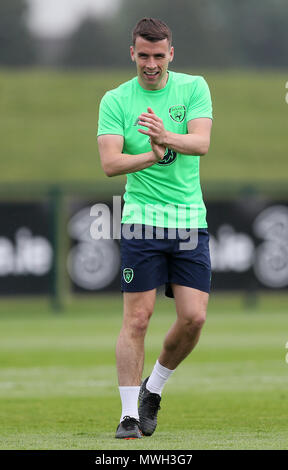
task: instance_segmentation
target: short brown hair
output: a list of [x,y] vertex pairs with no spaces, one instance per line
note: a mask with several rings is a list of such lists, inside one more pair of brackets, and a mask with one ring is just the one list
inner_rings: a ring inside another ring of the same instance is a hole
[[156,42],[164,39],[168,39],[169,44],[171,47],[172,39],[172,33],[169,27],[162,21],[158,19],[144,17],[137,23],[132,32],[133,47],[134,45],[135,47],[136,39],[139,35],[140,36],[145,39],[152,42]]

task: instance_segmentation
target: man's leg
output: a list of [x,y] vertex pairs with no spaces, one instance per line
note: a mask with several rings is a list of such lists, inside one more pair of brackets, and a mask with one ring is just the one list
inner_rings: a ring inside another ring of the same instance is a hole
[[199,339],[201,330],[205,320],[209,294],[199,290],[174,284],[172,285],[176,305],[177,319],[167,334],[159,357],[149,378],[144,381],[141,387],[139,396],[140,400],[139,405],[140,424],[143,433],[148,436],[152,435],[156,428],[157,424],[157,415],[160,408],[161,395],[163,387],[175,369],[195,347]]
[[118,339],[116,347],[116,357],[118,377],[119,386],[140,386],[142,376],[144,361],[144,341],[149,321],[154,309],[156,294],[156,289],[148,291],[131,293],[123,292],[123,298],[124,302],[123,309],[123,321],[121,330]]
[[[120,420],[120,424],[117,429],[116,436],[122,438],[130,435],[134,436],[136,431],[136,437],[142,437],[137,435],[137,424],[133,420],[139,421],[138,408],[138,398],[144,363],[144,340],[150,318],[153,312],[156,295],[156,289],[148,291],[133,293],[124,293],[124,307],[122,328],[119,335],[116,347],[116,355],[119,389],[122,405],[122,411]],[[124,418],[128,416],[128,421]]]
[[205,321],[209,295],[208,293],[188,287],[174,284],[172,286],[174,295],[177,315],[177,319],[168,332],[164,341],[163,347],[158,360],[161,365],[171,370],[173,370],[185,359],[194,348],[198,342],[203,325]]

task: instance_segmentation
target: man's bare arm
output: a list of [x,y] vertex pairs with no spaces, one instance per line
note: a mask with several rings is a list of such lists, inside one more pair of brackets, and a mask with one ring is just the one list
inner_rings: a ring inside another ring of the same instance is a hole
[[210,137],[212,125],[212,120],[209,118],[200,118],[189,121],[187,125],[188,133],[184,135],[174,133],[167,131],[164,145],[169,148],[184,155],[204,155],[208,152],[210,144]]
[[163,157],[166,149],[165,148],[154,143],[151,146],[151,151],[146,153],[135,155],[122,154],[124,139],[121,135],[100,135],[98,138],[98,145],[102,167],[106,175],[110,177],[139,171],[149,167],[161,160]]
[[210,139],[212,124],[212,120],[209,118],[199,118],[188,121],[187,127],[188,133],[186,134],[179,134],[168,131],[164,128],[163,121],[155,114],[151,108],[148,108],[149,113],[142,113],[139,119],[139,125],[146,127],[148,130],[139,129],[140,133],[150,136],[153,141],[158,144],[164,146],[184,155],[205,155],[208,151],[210,143]]

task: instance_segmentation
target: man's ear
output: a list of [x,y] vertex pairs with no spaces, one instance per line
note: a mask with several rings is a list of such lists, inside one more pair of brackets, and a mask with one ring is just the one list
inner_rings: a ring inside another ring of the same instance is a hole
[[130,56],[132,61],[134,62],[135,60],[135,55],[134,46],[130,46]]
[[171,46],[170,51],[170,60],[168,61],[172,62],[174,58],[174,48],[175,47]]

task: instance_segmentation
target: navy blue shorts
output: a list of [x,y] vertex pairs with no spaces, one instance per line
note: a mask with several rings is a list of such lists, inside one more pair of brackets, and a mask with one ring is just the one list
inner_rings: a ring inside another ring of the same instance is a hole
[[[173,297],[173,292],[171,286],[172,283],[193,288],[209,293],[211,281],[211,267],[209,247],[209,234],[206,228],[194,229],[194,234],[196,234],[196,242],[192,249],[189,239],[184,240],[182,235],[176,229],[176,235],[172,240],[167,228],[162,228],[163,239],[156,238],[156,227],[148,227],[144,225],[135,224],[130,226],[132,231],[133,227],[137,227],[138,235],[140,230],[140,238],[135,238],[127,239],[127,235],[123,235],[123,229],[126,225],[122,223],[121,232],[121,288],[122,292],[139,292],[151,290],[165,284],[166,287],[165,292],[166,297]],[[145,229],[149,228],[150,239],[145,238]],[[184,248],[186,243],[189,243],[189,249],[182,249]]]

